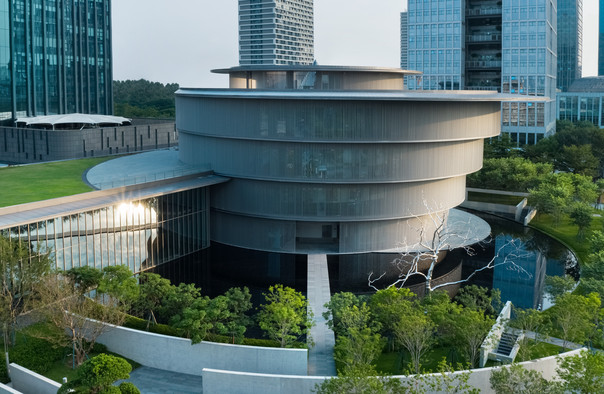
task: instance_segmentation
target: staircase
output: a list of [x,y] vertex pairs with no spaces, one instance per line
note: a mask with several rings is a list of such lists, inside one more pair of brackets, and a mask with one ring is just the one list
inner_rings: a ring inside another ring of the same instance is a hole
[[510,356],[511,352],[517,341],[518,335],[513,334],[508,332],[504,332],[501,337],[497,348],[496,353],[506,356]]

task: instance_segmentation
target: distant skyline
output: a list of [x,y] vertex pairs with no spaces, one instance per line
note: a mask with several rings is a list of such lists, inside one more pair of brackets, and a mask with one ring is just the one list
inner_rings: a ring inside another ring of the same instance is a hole
[[[237,1],[183,0],[146,0],[142,8],[140,0],[112,0],[114,79],[119,80],[143,78],[154,82],[177,83],[184,87],[226,87],[228,83],[226,76],[213,74],[209,70],[238,65],[238,26]],[[365,0],[314,0],[315,31],[315,56],[319,64],[353,65],[400,67],[400,12],[407,9],[406,0],[381,0],[377,2],[369,2]],[[597,75],[598,42],[598,0],[583,0],[583,76]]]

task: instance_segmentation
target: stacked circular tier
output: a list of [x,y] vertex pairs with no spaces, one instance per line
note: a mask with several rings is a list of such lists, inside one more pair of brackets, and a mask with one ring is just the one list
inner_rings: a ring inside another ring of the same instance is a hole
[[500,133],[500,104],[503,96],[490,92],[414,92],[403,90],[404,77],[415,78],[417,73],[394,69],[358,67],[312,66],[274,67],[240,67],[216,71],[230,74],[231,89],[181,89],[176,93],[177,121],[180,143],[180,160],[188,164],[206,164],[217,174],[231,178],[229,182],[215,187],[212,195],[211,240],[229,245],[272,252],[348,254],[392,250],[403,245],[413,245],[440,225],[432,214],[437,213],[441,217],[464,200],[466,174],[479,170],[482,164],[484,138],[496,136]]

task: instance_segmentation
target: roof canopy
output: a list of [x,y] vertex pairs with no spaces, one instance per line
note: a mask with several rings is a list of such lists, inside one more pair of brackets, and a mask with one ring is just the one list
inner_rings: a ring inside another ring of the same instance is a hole
[[72,113],[74,114],[54,115],[41,116],[17,119],[17,125],[21,127],[45,128],[74,129],[78,129],[105,126],[112,126],[129,125],[132,119],[116,116],[90,114]]
[[587,77],[578,79],[573,82],[568,89],[568,92],[588,92],[586,93],[604,92],[604,76],[599,76],[595,77]]

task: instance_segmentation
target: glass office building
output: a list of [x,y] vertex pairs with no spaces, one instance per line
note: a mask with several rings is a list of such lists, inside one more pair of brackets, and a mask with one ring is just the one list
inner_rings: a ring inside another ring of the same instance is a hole
[[313,0],[239,0],[239,64],[244,65],[308,65],[314,62],[314,25]]
[[557,94],[557,117],[561,120],[568,120],[572,122],[584,121],[588,121],[601,128],[604,128],[604,77],[588,77],[576,80],[569,88],[568,91]]
[[[519,144],[533,144],[555,129],[556,49],[556,4],[545,0],[440,0],[436,1],[408,0],[408,69],[423,71],[423,77],[409,78],[408,85],[410,89],[437,90],[456,90],[460,89],[497,91],[526,97],[525,102],[502,103],[502,131],[507,132]],[[545,101],[532,101],[531,96],[550,97]]]
[[0,121],[7,121],[19,117],[80,112],[84,113],[109,114],[113,113],[112,90],[111,23],[111,0],[0,0]]
[[600,9],[599,16],[599,43],[598,64],[598,75],[604,75],[604,12],[601,10],[604,10],[604,0],[600,0],[599,5],[599,11]]
[[567,91],[574,80],[581,78],[582,70],[582,17],[583,11],[582,6],[583,0],[557,0],[557,39],[558,43],[557,56],[558,67],[557,82],[557,86],[562,92]]

